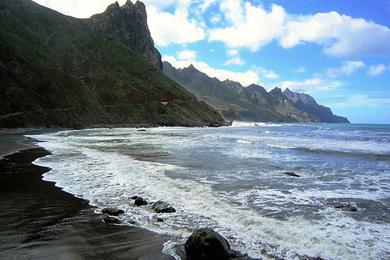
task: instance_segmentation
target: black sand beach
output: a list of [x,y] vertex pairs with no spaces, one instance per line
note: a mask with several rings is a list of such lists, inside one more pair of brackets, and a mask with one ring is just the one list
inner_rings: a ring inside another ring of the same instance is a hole
[[0,156],[21,150],[13,154],[4,156],[0,161],[0,202],[1,206],[0,217],[0,259],[171,259],[171,257],[162,253],[163,244],[168,238],[137,227],[108,225],[102,222],[102,215],[95,214],[87,202],[63,191],[50,182],[42,181],[42,175],[50,169],[31,164],[34,160],[49,153],[43,149],[34,147],[28,148],[28,144],[22,142],[18,144],[22,137],[15,136],[14,139],[7,137],[5,142],[1,139]]

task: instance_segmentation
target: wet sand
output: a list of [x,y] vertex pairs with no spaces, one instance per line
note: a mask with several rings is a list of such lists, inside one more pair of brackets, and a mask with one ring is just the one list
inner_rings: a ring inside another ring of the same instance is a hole
[[171,257],[162,253],[163,244],[170,238],[136,227],[113,225],[108,225],[102,222],[102,215],[94,214],[88,202],[63,191],[50,182],[42,181],[42,175],[50,169],[34,165],[30,162],[49,153],[43,149],[31,147],[27,144],[12,146],[12,141],[6,150],[1,142],[0,156],[17,150],[24,149],[11,155],[4,156],[0,161],[0,259],[173,259]]

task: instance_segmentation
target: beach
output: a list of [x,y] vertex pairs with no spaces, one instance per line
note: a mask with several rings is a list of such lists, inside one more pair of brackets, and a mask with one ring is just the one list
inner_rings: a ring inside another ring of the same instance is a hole
[[94,213],[94,209],[85,201],[63,191],[52,182],[42,181],[42,175],[51,169],[32,164],[33,160],[50,154],[44,149],[38,148],[20,133],[7,134],[3,133],[0,138],[0,194],[0,201],[2,208],[0,215],[0,259],[171,259],[171,257],[162,253],[163,244],[168,240],[167,236],[159,235],[141,228],[126,226],[105,224],[102,220],[102,215]]

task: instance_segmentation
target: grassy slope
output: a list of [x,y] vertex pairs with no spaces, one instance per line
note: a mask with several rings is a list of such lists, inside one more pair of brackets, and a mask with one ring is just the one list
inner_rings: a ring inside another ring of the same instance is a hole
[[155,124],[178,125],[211,125],[221,123],[222,119],[214,110],[204,103],[198,102],[189,92],[154,68],[140,55],[115,39],[102,35],[95,35],[84,29],[84,21],[65,16],[37,5],[31,1],[13,0],[1,0],[0,5],[0,73],[1,77],[0,84],[0,126],[10,127],[34,125],[84,126],[104,124]]

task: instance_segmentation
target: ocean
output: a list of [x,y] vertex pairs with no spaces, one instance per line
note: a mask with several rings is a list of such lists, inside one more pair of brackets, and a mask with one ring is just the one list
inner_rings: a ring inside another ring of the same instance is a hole
[[[39,165],[53,169],[44,175],[44,180],[54,182],[65,191],[87,200],[98,212],[105,207],[119,207],[127,212],[119,218],[125,223],[131,223],[156,232],[171,235],[176,238],[165,245],[165,251],[172,254],[176,244],[181,243],[197,227],[211,227],[228,239],[232,247],[253,257],[299,259],[305,256],[317,256],[327,259],[390,259],[390,125],[338,124],[284,124],[242,123],[234,122],[232,127],[212,128],[164,127],[145,129],[126,128],[78,130],[28,136],[39,140],[37,144],[53,153],[34,162]],[[149,207],[134,207],[131,197],[137,195],[151,201],[163,200],[172,204],[178,212],[171,214],[157,214]],[[157,216],[163,218],[164,222],[155,221]],[[294,173],[300,177],[290,176],[287,172]],[[356,207],[357,211],[350,211],[351,207]]]

